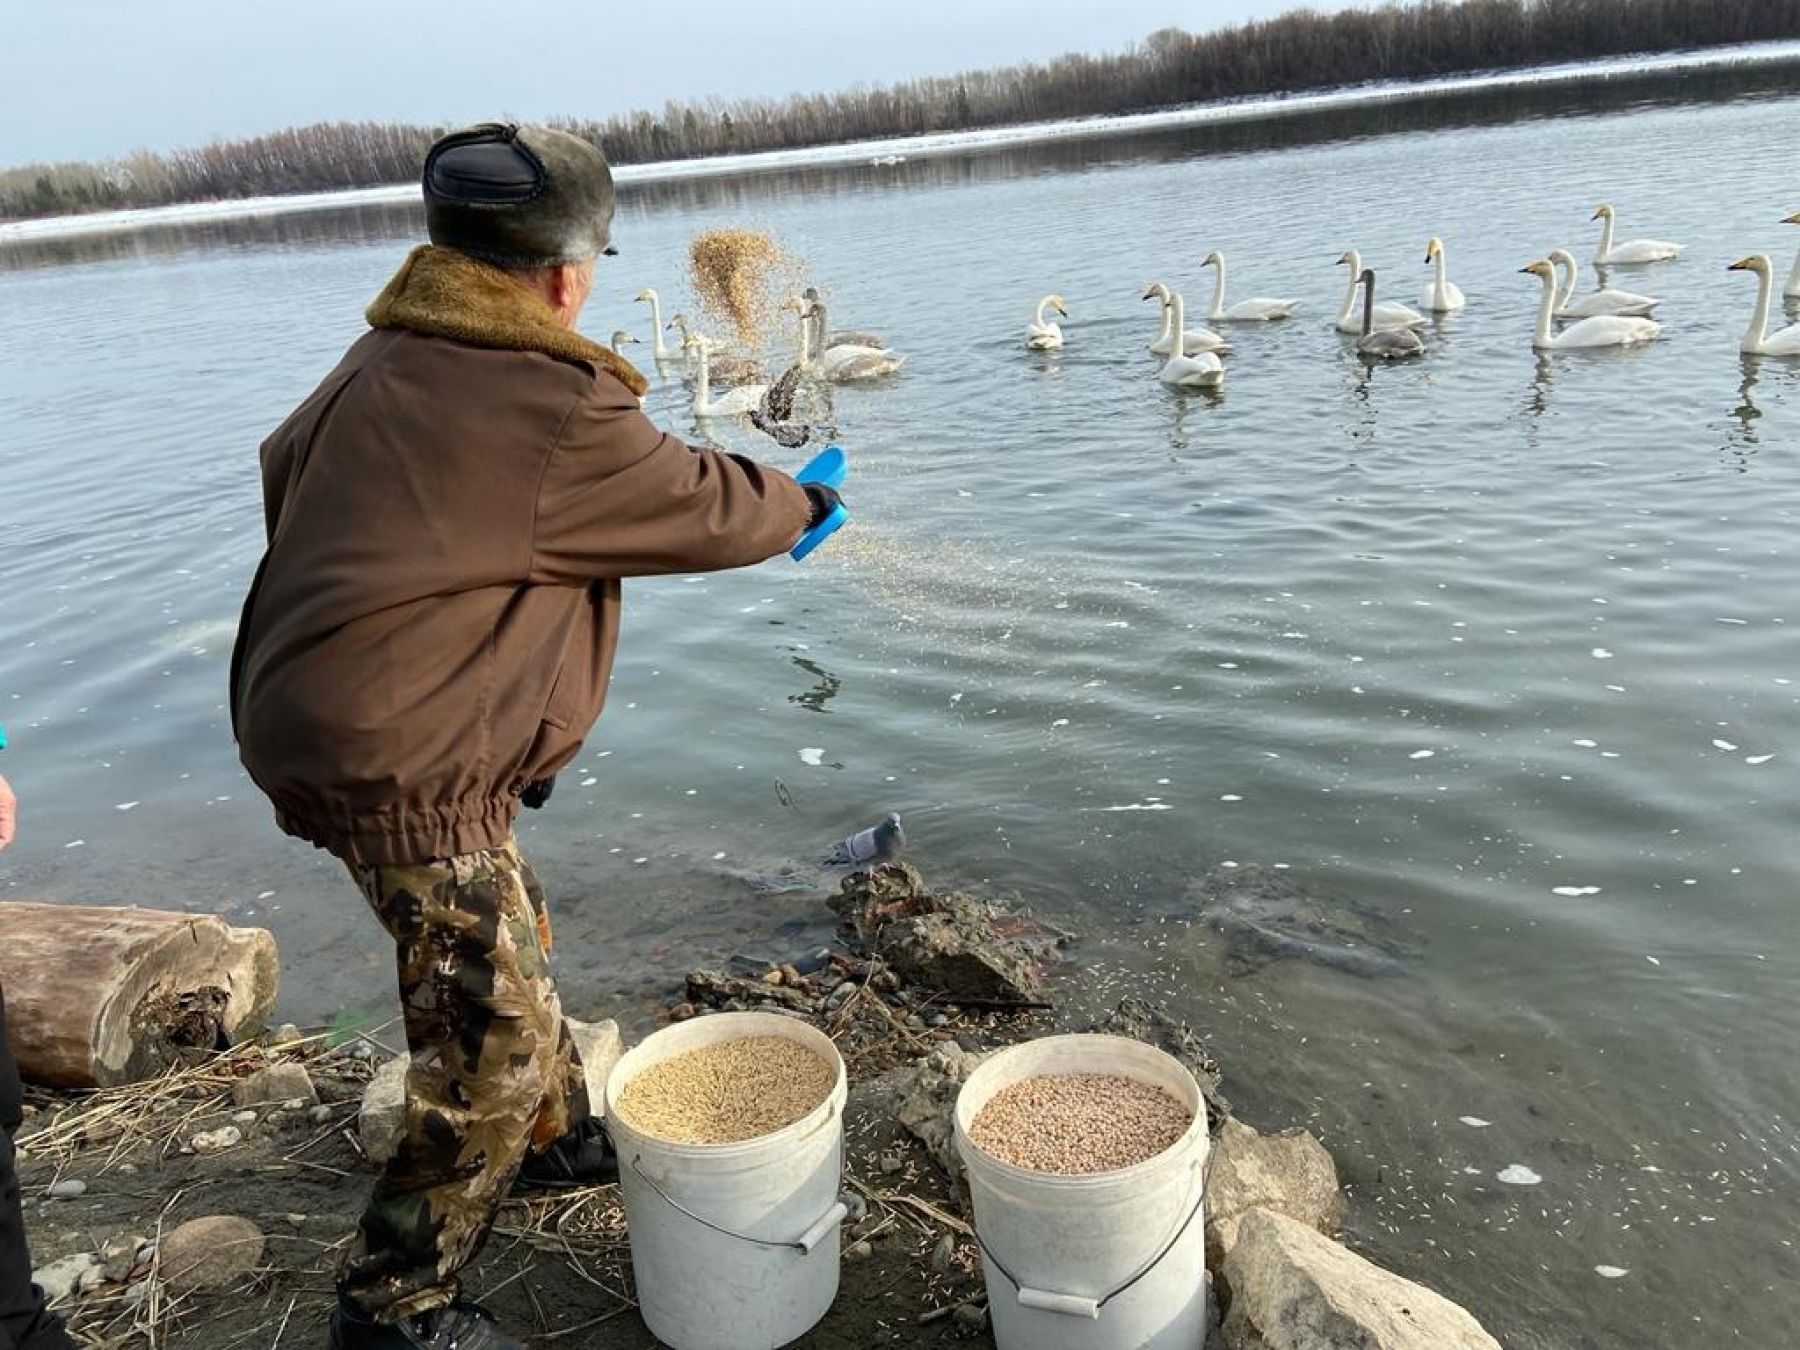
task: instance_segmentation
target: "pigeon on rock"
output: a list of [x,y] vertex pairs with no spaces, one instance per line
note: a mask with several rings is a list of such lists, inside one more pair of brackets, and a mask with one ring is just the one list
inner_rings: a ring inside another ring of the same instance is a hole
[[853,834],[840,842],[824,860],[825,866],[847,866],[859,869],[870,868],[895,860],[906,843],[898,813],[889,813],[882,822]]

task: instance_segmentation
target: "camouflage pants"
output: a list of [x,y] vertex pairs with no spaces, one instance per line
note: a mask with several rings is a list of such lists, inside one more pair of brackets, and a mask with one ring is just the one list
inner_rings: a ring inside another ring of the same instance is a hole
[[409,1053],[404,1136],[375,1189],[340,1277],[340,1293],[379,1321],[396,1321],[448,1303],[459,1295],[458,1272],[476,1255],[528,1150],[542,1150],[590,1113],[583,1070],[564,1020],[547,962],[551,933],[542,889],[511,838],[502,847],[421,864],[353,867],[351,872],[397,948],[399,982]]

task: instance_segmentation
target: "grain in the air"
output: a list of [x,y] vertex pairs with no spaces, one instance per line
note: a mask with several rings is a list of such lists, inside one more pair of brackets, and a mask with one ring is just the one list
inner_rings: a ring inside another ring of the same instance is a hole
[[691,241],[689,251],[690,282],[703,312],[729,325],[741,342],[753,349],[762,347],[766,333],[778,317],[782,290],[795,284],[795,268],[776,241],[766,233],[739,228],[704,231]]
[[643,1133],[678,1143],[721,1144],[739,1142],[771,1133],[804,1117],[829,1096],[836,1082],[836,1068],[807,1047],[783,1036],[751,1036],[717,1043],[658,1062],[632,1078],[622,1091],[617,1108],[627,1125]]
[[1034,1075],[997,1092],[976,1115],[969,1129],[970,1140],[984,1152],[1014,1166],[1033,1171],[1073,1175],[1115,1170],[1142,1162],[1170,1148],[1194,1120],[1192,1112],[1163,1089],[1127,1077],[1099,1074]]

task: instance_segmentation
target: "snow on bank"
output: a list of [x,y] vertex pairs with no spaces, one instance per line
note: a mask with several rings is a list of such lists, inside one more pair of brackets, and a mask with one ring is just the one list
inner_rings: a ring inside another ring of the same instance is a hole
[[[1571,63],[1442,79],[1367,84],[1321,92],[1268,96],[1150,112],[863,141],[796,149],[615,167],[615,176],[620,183],[643,183],[866,162],[897,163],[908,158],[960,154],[1029,143],[1122,135],[1199,125],[1242,122],[1412,99],[1732,67],[1750,68],[1800,60],[1800,42],[1755,44],[1609,60]],[[402,204],[418,200],[419,186],[409,183],[370,188],[190,203],[0,223],[0,243],[137,229],[142,227],[378,204]]]

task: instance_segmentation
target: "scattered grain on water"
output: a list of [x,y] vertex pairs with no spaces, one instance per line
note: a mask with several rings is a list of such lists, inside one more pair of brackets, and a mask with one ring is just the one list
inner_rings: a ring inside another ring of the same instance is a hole
[[689,251],[690,283],[704,313],[713,321],[728,324],[747,349],[760,350],[768,333],[777,325],[782,301],[792,291],[799,270],[770,235],[760,231],[735,228],[702,232],[692,240]]
[[646,1134],[679,1143],[724,1144],[751,1139],[776,1131],[808,1114],[829,1096],[837,1079],[835,1067],[800,1043],[780,1036],[753,1036],[717,1043],[661,1061],[634,1077],[619,1096],[618,1111],[628,1125]]
[[1142,1162],[1168,1149],[1180,1138],[1194,1118],[1191,1111],[1162,1089],[1123,1076],[1096,1074],[1032,1076],[1001,1090],[980,1109],[970,1126],[970,1139],[983,1151],[1014,1166],[1030,1170],[1069,1175],[1115,1170]]

